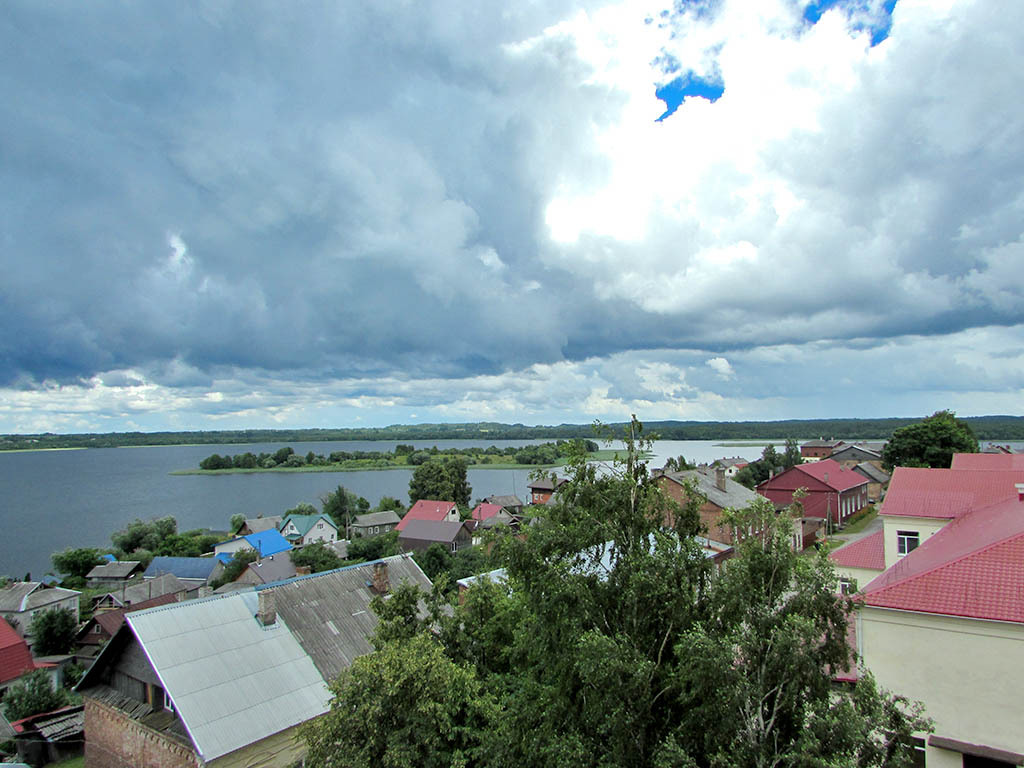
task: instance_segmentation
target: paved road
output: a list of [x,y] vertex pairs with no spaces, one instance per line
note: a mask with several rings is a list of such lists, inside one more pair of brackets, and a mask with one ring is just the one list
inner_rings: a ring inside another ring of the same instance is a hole
[[866,537],[882,529],[883,527],[883,521],[879,514],[861,531],[854,533],[841,533],[833,534],[829,539],[836,540],[846,543]]

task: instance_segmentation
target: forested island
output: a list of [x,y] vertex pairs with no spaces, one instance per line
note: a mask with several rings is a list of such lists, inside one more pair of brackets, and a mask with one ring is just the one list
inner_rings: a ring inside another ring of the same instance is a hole
[[[200,461],[198,469],[180,470],[172,474],[198,474],[236,472],[289,471],[359,471],[379,469],[408,468],[439,461],[459,461],[468,466],[481,465],[491,469],[544,467],[565,464],[571,454],[574,441],[558,441],[536,445],[477,448],[454,448],[440,449],[436,446],[419,450],[408,444],[398,444],[393,451],[335,451],[325,455],[310,451],[304,455],[296,453],[291,446],[285,446],[272,453],[264,452],[257,454],[249,452],[232,455],[213,454]],[[612,459],[615,451],[602,451],[594,440],[584,440],[584,445],[589,459]]]
[[[564,424],[553,426],[477,422],[456,424],[393,425],[379,428],[347,428],[274,430],[268,429],[165,432],[128,432],[69,434],[0,434],[0,450],[36,450],[52,448],[124,447],[131,446],[349,441],[558,439],[591,438],[595,436],[593,424]],[[851,440],[888,438],[897,429],[916,423],[920,416],[903,418],[712,422],[708,421],[645,421],[646,434],[657,439],[676,440],[782,440],[792,437],[802,440],[831,436]],[[1024,440],[1024,416],[993,415],[963,418],[980,440]],[[626,423],[606,425],[612,434],[621,434]]]

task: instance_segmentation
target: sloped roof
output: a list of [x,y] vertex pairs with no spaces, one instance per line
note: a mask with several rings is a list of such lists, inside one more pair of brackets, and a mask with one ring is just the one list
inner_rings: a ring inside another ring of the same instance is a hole
[[813,478],[835,490],[841,492],[866,483],[868,479],[852,470],[845,470],[842,465],[830,458],[819,461],[806,464],[796,465],[789,470],[803,473]]
[[145,579],[154,578],[164,574],[172,574],[181,579],[209,579],[211,573],[218,564],[218,559],[211,557],[179,557],[157,556],[151,562],[144,574]]
[[828,447],[840,445],[844,443],[844,441],[835,439],[810,439],[801,444],[802,446],[815,447]]
[[947,525],[871,582],[864,590],[864,600],[868,605],[921,612],[1024,623],[1024,566],[1024,503],[1015,498],[972,511]]
[[255,533],[270,529],[277,529],[282,520],[282,516],[278,515],[270,516],[252,518],[247,518],[243,524],[253,533]]
[[309,515],[292,514],[285,517],[278,528],[279,531],[283,530],[290,521],[297,529],[300,537],[304,537],[314,525],[321,520],[328,524],[337,532],[337,527],[329,517],[323,514]]
[[444,519],[453,508],[457,509],[455,502],[428,500],[418,500],[406,513],[395,529],[402,531],[412,520],[427,520],[440,521]]
[[100,611],[94,614],[91,620],[80,629],[77,636],[80,638],[87,633],[92,622],[99,624],[109,636],[113,636],[124,622],[124,615],[129,612],[176,603],[176,598],[174,592],[169,592],[150,599],[134,603],[126,607],[112,610]]
[[685,470],[676,472],[667,473],[662,476],[683,486],[690,480],[694,481],[699,492],[711,502],[722,509],[731,508],[745,508],[757,498],[758,494],[732,479],[725,478],[725,490],[718,489],[714,472],[704,472],[700,470]]
[[453,542],[466,523],[459,521],[424,520],[410,520],[400,534],[400,540],[407,539],[448,543]]
[[881,571],[885,570],[884,547],[884,531],[880,530],[875,533],[849,543],[829,553],[828,559],[838,565],[848,567],[863,568]]
[[243,537],[251,547],[257,551],[261,556],[265,557],[289,550],[293,547],[276,529],[269,529],[255,533],[246,535]]
[[471,513],[471,519],[479,521],[483,521],[496,516],[505,508],[498,504],[484,502],[477,505]]
[[863,445],[857,444],[848,444],[834,450],[829,458],[838,461],[845,453],[854,454],[857,452],[867,454],[875,459],[881,459],[881,454]]
[[533,491],[553,491],[562,485],[568,482],[565,478],[553,478],[550,476],[545,476],[530,481],[528,487]]
[[264,558],[248,564],[247,568],[258,583],[265,584],[290,578],[296,576],[296,569],[290,557],[290,552],[286,552]]
[[896,467],[894,471],[880,514],[887,515],[949,519],[956,518],[972,510],[1011,498],[1016,499],[1015,483],[1024,482],[1024,471],[975,471],[959,469],[919,468]]
[[959,470],[988,471],[1024,471],[1024,454],[986,453],[967,454],[963,453],[958,453],[953,455],[951,468]]
[[74,596],[80,596],[80,592],[57,587],[46,587],[39,582],[11,582],[0,589],[0,611],[16,613],[38,609]]
[[395,510],[385,510],[383,511],[375,512],[358,515],[353,518],[353,524],[361,527],[366,526],[395,524],[399,523],[401,519]]
[[866,477],[869,481],[883,484],[889,482],[891,476],[881,469],[870,463],[864,462],[853,467],[853,470]]
[[0,683],[5,683],[32,671],[36,668],[30,651],[25,641],[11,626],[6,620],[0,617]]
[[86,578],[91,579],[101,578],[116,579],[126,579],[136,572],[141,570],[141,561],[114,561],[95,566],[89,572]]
[[133,604],[149,600],[167,594],[173,594],[182,591],[186,591],[191,588],[172,573],[162,573],[158,576],[153,578],[147,578],[108,592],[97,599],[108,596],[112,598],[114,602],[121,604]]
[[504,507],[520,507],[524,506],[524,502],[514,495],[492,495],[485,499],[487,502],[500,505]]

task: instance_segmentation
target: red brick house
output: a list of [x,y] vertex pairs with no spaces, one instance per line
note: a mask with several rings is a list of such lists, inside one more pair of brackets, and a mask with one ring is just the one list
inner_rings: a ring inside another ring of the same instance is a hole
[[807,441],[800,446],[801,457],[812,460],[817,459],[826,458],[832,454],[832,452],[844,444],[844,441],[831,439],[816,439]]
[[[758,496],[754,492],[727,477],[725,468],[708,471],[692,470],[666,473],[657,477],[656,482],[663,492],[681,506],[687,503],[691,486],[701,499],[699,516],[710,540],[730,545],[736,544],[731,529],[720,524],[722,513],[728,508],[742,508],[747,506]],[[666,513],[665,522],[666,526],[673,526],[673,521],[670,514]]]
[[534,480],[528,485],[530,492],[530,503],[536,505],[542,505],[548,503],[556,491],[568,481],[563,478],[556,478],[548,476]]
[[868,504],[868,479],[855,471],[846,469],[830,458],[795,466],[761,483],[756,490],[771,501],[778,509],[790,505],[793,501],[793,493],[800,488],[806,489],[807,495],[802,501],[805,517],[813,517],[826,520],[829,524],[838,526]]

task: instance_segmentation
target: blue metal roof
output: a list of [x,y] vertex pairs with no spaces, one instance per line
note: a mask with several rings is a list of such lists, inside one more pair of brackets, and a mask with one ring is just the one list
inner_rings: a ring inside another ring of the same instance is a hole
[[269,556],[274,554],[292,549],[292,545],[283,537],[279,531],[272,529],[246,535],[243,538],[263,557]]
[[154,558],[144,574],[144,578],[153,578],[169,572],[179,578],[188,579],[208,579],[213,569],[218,563],[217,559],[210,557],[179,557],[159,556]]

